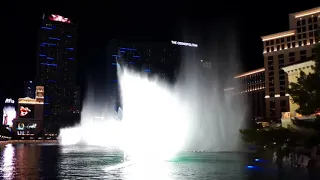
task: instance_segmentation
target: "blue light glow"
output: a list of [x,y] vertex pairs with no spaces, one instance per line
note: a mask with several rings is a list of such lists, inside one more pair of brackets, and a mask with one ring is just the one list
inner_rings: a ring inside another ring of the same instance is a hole
[[68,50],[74,50],[74,48],[65,48]]
[[121,53],[125,53],[125,51],[120,51]]
[[58,38],[54,38],[50,37],[47,39],[54,40],[61,40]]
[[71,38],[73,36],[67,35],[68,38]]
[[42,45],[55,46],[56,46],[56,44],[48,43],[45,42],[40,45]]
[[250,165],[249,165],[246,167],[249,169],[253,169],[257,167]]
[[112,63],[113,66],[120,66],[120,64],[116,63]]
[[151,69],[145,69],[144,72],[151,72]]
[[260,159],[256,158],[255,161],[256,162],[265,162],[265,160]]
[[45,63],[41,63],[41,65],[52,66],[58,67],[57,66],[57,64],[53,64]]
[[40,57],[45,57],[47,56],[43,54],[39,54]]
[[56,82],[58,81],[52,80],[48,80],[48,82]]
[[122,50],[126,51],[124,50],[132,51],[136,51],[138,49],[128,48],[120,48],[120,52]]
[[46,58],[49,60],[54,60],[54,58],[48,57]]
[[116,80],[112,80],[112,82],[119,82]]
[[41,27],[41,29],[53,30],[51,29],[53,28],[45,27]]
[[68,58],[68,60],[74,60],[74,58]]
[[135,62],[129,62],[129,64],[135,64]]
[[132,56],[135,58],[140,58],[140,56]]

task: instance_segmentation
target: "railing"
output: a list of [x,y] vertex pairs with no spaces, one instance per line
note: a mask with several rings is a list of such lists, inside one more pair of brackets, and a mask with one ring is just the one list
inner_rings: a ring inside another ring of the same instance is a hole
[[5,141],[0,141],[0,144],[4,144],[19,143],[58,143],[58,140],[7,140]]

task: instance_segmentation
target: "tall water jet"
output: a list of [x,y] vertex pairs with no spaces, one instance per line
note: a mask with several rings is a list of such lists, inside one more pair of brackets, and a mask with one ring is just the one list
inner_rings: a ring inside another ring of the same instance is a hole
[[238,70],[239,58],[239,47],[237,46],[238,40],[236,39],[235,32],[232,31],[225,34],[220,34],[216,35],[224,38],[219,39],[217,36],[213,41],[215,43],[209,45],[210,49],[209,53],[201,59],[189,52],[184,52],[184,58],[181,67],[181,71],[175,88],[181,93],[188,103],[190,111],[188,115],[190,117],[188,120],[191,128],[189,132],[185,148],[188,150],[211,151],[242,151],[239,130],[246,126],[247,102],[245,96],[228,94],[223,90],[230,85],[235,86],[235,88],[240,87],[240,83],[234,80],[234,76]]
[[126,68],[123,68],[119,76],[122,96],[123,108],[123,112],[122,123],[123,123],[126,142],[125,147],[129,154],[141,158],[145,157],[148,158],[150,157],[164,159],[169,158],[182,149],[186,138],[188,127],[188,108],[178,93],[174,91],[174,89],[164,82],[156,78],[151,78],[143,74],[135,72]]
[[[214,77],[218,74],[214,69],[203,69],[202,62],[198,58],[186,56],[182,65],[180,77],[174,86],[168,84],[162,80],[156,77],[152,78],[143,73],[128,69],[125,65],[118,66],[118,76],[121,92],[123,109],[117,112],[122,112],[120,120],[114,116],[114,109],[99,105],[93,100],[93,95],[87,96],[84,106],[81,119],[81,124],[72,129],[63,129],[60,136],[62,144],[66,144],[68,136],[73,138],[73,144],[81,142],[90,145],[112,146],[120,148],[124,150],[130,155],[139,159],[148,159],[153,158],[166,159],[171,157],[180,151],[187,150],[214,151],[234,151],[239,150],[239,130],[244,124],[245,108],[243,108],[246,103],[243,99],[237,99],[233,96],[226,96],[223,90],[225,85],[218,79]],[[95,116],[104,117],[99,119],[94,118]],[[74,135],[70,135],[72,130]]]

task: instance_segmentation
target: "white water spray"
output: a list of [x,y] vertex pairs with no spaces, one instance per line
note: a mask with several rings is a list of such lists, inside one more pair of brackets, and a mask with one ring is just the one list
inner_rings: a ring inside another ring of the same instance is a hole
[[[60,135],[60,141],[62,145],[70,145],[82,143],[87,145],[108,146],[116,147],[124,150],[130,156],[138,160],[161,159],[161,160],[170,158],[178,152],[182,150],[217,151],[234,151],[239,150],[239,129],[243,128],[245,113],[244,108],[246,104],[244,100],[239,97],[225,95],[223,91],[219,90],[219,84],[215,77],[208,81],[202,71],[204,70],[194,62],[184,64],[182,77],[175,86],[171,86],[156,78],[148,78],[145,74],[124,68],[119,75],[123,105],[122,121],[118,121],[113,115],[109,108],[104,109],[95,104],[89,95],[85,101],[80,125],[73,128],[62,129]],[[105,117],[98,119],[94,116]]]

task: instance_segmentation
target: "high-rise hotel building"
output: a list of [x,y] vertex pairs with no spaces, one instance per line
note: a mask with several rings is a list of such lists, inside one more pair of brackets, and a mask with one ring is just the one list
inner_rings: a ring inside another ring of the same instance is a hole
[[234,79],[233,86],[224,90],[226,95],[237,95],[246,96],[247,101],[249,109],[249,118],[257,118],[261,119],[265,118],[265,99],[264,101],[265,93],[265,69],[263,68],[259,68],[261,69],[258,69],[243,73],[235,76]]
[[45,96],[45,108],[44,112],[46,120],[50,120],[56,125],[68,112],[73,110],[74,102],[74,93],[76,85],[76,73],[77,63],[76,50],[77,26],[67,18],[59,15],[52,14],[47,16],[43,16],[38,38],[38,50],[37,57],[38,55],[37,72],[37,83],[46,89]]
[[268,118],[277,120],[281,118],[281,112],[289,112],[289,94],[287,94],[288,84],[288,79],[286,74],[282,68],[293,63],[303,62],[315,55],[314,47],[317,42],[316,38],[318,30],[318,24],[320,12],[320,7],[289,14],[289,30],[287,31],[264,36],[261,37],[263,42],[264,48],[263,52],[266,82],[265,96],[266,102],[266,115]]

